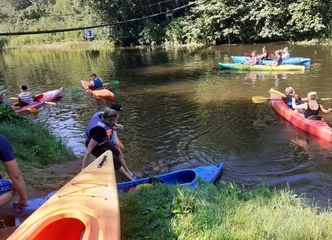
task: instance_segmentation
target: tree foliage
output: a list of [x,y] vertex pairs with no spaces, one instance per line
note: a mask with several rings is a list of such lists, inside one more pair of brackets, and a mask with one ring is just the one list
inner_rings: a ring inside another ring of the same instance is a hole
[[[34,31],[83,27],[109,24],[109,26],[95,29],[96,39],[108,40],[117,45],[124,46],[142,44],[158,44],[166,42],[179,43],[243,43],[288,40],[309,40],[315,38],[331,37],[332,5],[329,0],[195,0],[190,7],[183,7],[192,2],[188,0],[168,0],[162,1],[154,0],[69,0],[3,0],[0,3],[0,32],[17,31]],[[84,39],[84,31],[79,32],[54,34],[35,37],[14,37],[24,42],[46,42]]]

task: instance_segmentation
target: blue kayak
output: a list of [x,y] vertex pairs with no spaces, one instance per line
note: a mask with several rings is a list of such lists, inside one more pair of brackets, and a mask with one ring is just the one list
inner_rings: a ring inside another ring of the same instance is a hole
[[132,181],[118,183],[117,186],[119,194],[127,191],[131,188],[135,187],[141,184],[151,183],[156,182],[161,182],[172,185],[177,185],[186,186],[194,188],[198,186],[198,180],[200,177],[202,181],[213,183],[221,173],[223,165],[223,163],[219,163],[219,164],[211,166],[202,166],[191,169],[187,169],[175,171],[167,174],[158,175],[153,177],[143,178]]
[[[282,64],[300,65],[305,65],[306,67],[310,67],[310,65],[311,59],[309,58],[295,57],[291,57],[290,59],[284,60]],[[249,57],[243,56],[231,56],[232,59],[234,63],[246,63],[246,60],[250,58]],[[265,59],[267,60],[262,60],[262,63],[265,64],[270,64],[274,62],[274,59]]]
[[[117,184],[118,192],[120,194],[128,191],[128,190],[141,184],[158,182],[162,182],[167,184],[176,185],[187,186],[195,189],[198,185],[199,178],[206,182],[214,183],[222,171],[223,163],[218,163],[220,164],[209,166],[202,166],[191,169],[187,169],[175,171],[170,173],[166,174],[157,175],[153,177],[143,178],[134,181],[126,182],[122,182]],[[28,199],[28,206],[24,208],[24,212],[19,212],[17,208],[16,209],[17,202],[13,202],[13,207],[15,218],[15,225],[18,226],[29,216],[35,211],[53,195],[56,191],[53,191],[46,196],[38,198]]]

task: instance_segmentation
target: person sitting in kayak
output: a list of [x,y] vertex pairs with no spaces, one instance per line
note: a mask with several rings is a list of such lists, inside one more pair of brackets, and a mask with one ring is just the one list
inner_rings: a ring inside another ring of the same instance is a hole
[[285,60],[289,59],[290,57],[290,55],[288,47],[285,47],[282,52],[282,59]]
[[91,77],[91,81],[89,85],[88,86],[89,88],[93,90],[102,89],[103,87],[103,82],[101,78],[97,77],[98,76],[94,73],[92,73],[90,77]]
[[275,51],[276,59],[274,61],[271,65],[272,66],[276,66],[274,67],[281,65],[283,61],[282,56],[282,55],[281,51],[277,51],[276,53]]
[[268,59],[268,55],[269,55],[267,50],[265,46],[262,48],[262,54],[257,57],[262,60]]
[[304,114],[305,118],[315,120],[321,120],[321,116],[318,116],[319,112],[320,111],[327,114],[328,112],[329,114],[332,110],[331,108],[327,109],[325,109],[322,105],[317,103],[317,93],[315,92],[309,92],[307,95],[308,100],[309,101],[299,105],[296,105],[296,100],[294,96],[292,99],[292,107],[295,109],[304,109]]
[[292,88],[294,87],[287,87],[285,90],[285,92],[286,98],[283,98],[284,101],[286,105],[290,108],[294,110],[292,106],[292,98],[296,97],[295,98],[296,105],[298,105],[308,100],[306,98],[302,98],[297,94],[296,94],[294,89]]
[[[113,130],[112,138],[110,140],[111,144],[117,148],[120,152],[119,158],[124,168],[135,180],[137,179],[136,175],[131,172],[127,166],[123,155],[124,146],[118,137],[117,132],[116,130]],[[120,113],[122,110],[122,105],[119,103],[114,103],[111,105],[111,109],[112,109],[116,111],[120,117]]]
[[86,151],[83,158],[82,165],[82,170],[88,165],[88,161],[91,154],[98,158],[101,155],[107,150],[111,150],[113,154],[114,169],[118,171],[122,175],[126,178],[131,181],[135,180],[130,173],[125,170],[119,158],[120,152],[116,147],[111,144],[110,139],[112,138],[113,130],[119,130],[123,129],[123,125],[117,124],[118,115],[117,111],[106,107],[104,112],[98,112],[93,115],[88,124],[86,131]]
[[251,59],[250,57],[247,61],[247,64],[252,65],[259,65],[259,61],[260,61],[257,55],[256,51],[253,51],[251,54]]
[[35,98],[35,97],[32,93],[27,91],[27,89],[28,89],[26,85],[22,85],[21,88],[21,92],[18,96],[19,105],[22,106],[20,107],[26,106],[33,103]]

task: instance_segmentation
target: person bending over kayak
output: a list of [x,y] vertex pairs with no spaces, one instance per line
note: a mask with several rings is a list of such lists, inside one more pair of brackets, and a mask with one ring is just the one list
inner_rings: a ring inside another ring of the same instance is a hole
[[19,105],[22,106],[20,107],[26,106],[33,103],[34,102],[34,98],[35,98],[33,94],[32,93],[27,91],[27,89],[28,89],[26,85],[22,85],[21,88],[21,92],[18,96]]
[[91,77],[91,81],[89,85],[88,86],[90,89],[95,90],[103,88],[103,82],[101,78],[97,77],[98,76],[94,73],[93,73],[89,76]]
[[[112,137],[110,141],[112,145],[116,147],[120,152],[119,158],[124,168],[135,180],[137,179],[136,175],[131,172],[127,166],[123,155],[124,146],[118,137],[117,132],[118,131],[114,130],[113,131]],[[116,111],[120,117],[120,113],[122,110],[122,105],[118,103],[114,103],[111,105],[111,109],[112,109]]]
[[309,101],[299,105],[296,105],[296,100],[294,96],[292,99],[292,107],[295,109],[304,109],[304,114],[305,118],[316,120],[321,120],[321,116],[318,116],[319,112],[320,111],[321,111],[326,114],[331,112],[332,110],[331,108],[327,109],[326,109],[321,105],[317,103],[317,93],[315,92],[310,92],[307,94],[308,100]]
[[113,159],[114,167],[118,172],[129,180],[135,180],[131,175],[131,173],[126,171],[122,165],[120,158],[119,160],[120,151],[116,147],[111,144],[110,139],[112,138],[113,130],[119,130],[123,129],[123,125],[117,124],[118,115],[117,111],[106,107],[104,112],[98,112],[93,115],[88,124],[86,131],[86,147],[87,147],[82,163],[82,171],[88,164],[88,160],[91,154],[98,158],[101,155],[107,150],[111,150],[113,154]]
[[3,178],[0,174],[0,207],[4,205],[12,199],[13,199],[17,191],[19,198],[17,206],[22,212],[23,206],[27,206],[27,195],[25,183],[22,176],[21,171],[20,171],[16,160],[14,156],[12,147],[8,140],[4,136],[0,135],[0,159],[3,163],[8,175],[11,180]]

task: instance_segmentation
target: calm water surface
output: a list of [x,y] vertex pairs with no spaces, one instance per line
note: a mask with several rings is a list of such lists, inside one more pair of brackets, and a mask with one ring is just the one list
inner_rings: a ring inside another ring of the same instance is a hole
[[[125,158],[132,171],[140,171],[147,163],[162,161],[171,162],[171,170],[225,162],[222,180],[236,182],[252,189],[264,180],[274,187],[284,186],[288,183],[295,191],[317,201],[319,206],[327,206],[331,197],[332,167],[331,143],[321,140],[294,127],[274,113],[267,102],[262,104],[254,104],[250,98],[255,95],[268,96],[269,88],[275,88],[281,91],[292,85],[300,95],[305,96],[308,91],[315,90],[322,97],[332,97],[330,76],[332,75],[331,48],[320,46],[289,46],[292,55],[312,58],[311,67],[301,74],[277,73],[254,73],[223,71],[218,68],[218,61],[231,62],[230,56],[261,49],[263,45],[231,45],[186,49],[143,49],[139,48],[110,51],[31,51],[13,50],[0,53],[0,90],[5,91],[7,96],[16,96],[20,85],[25,84],[35,93],[61,87],[65,87],[62,99],[54,106],[46,107],[37,117],[48,124],[52,132],[65,142],[80,158],[84,153],[84,132],[91,115],[112,103],[93,98],[83,92],[72,95],[71,91],[81,88],[79,79],[88,79],[91,72],[97,73],[106,83],[117,79],[121,84],[111,86],[116,96],[116,101],[123,104],[124,110],[118,121],[125,125],[125,130],[119,134],[125,146]],[[283,44],[266,44],[270,52],[283,48]],[[324,107],[332,107],[332,101],[323,101]],[[326,121],[332,124],[332,115],[324,115]]]

